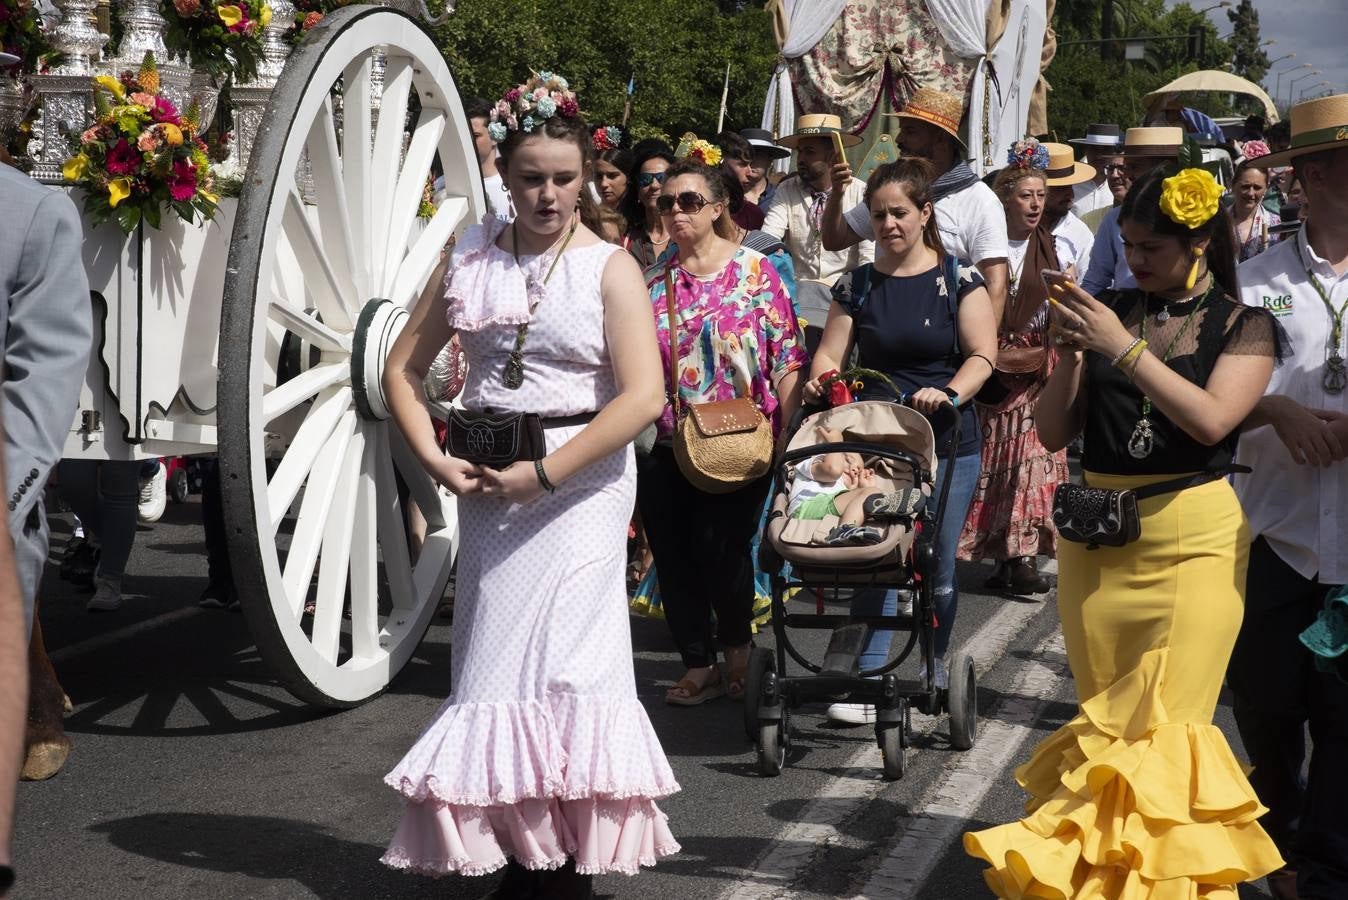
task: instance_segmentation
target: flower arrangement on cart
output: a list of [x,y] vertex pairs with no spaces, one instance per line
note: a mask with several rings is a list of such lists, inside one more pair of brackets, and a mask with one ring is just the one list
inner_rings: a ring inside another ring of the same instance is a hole
[[206,144],[199,135],[201,124],[195,103],[181,114],[160,92],[159,77],[153,57],[148,52],[138,73],[124,72],[119,79],[104,74],[94,78],[95,123],[79,136],[77,152],[66,163],[62,172],[68,181],[85,188],[84,208],[96,225],[113,219],[129,235],[142,221],[154,228],[160,227],[162,212],[167,207],[190,224],[199,215],[207,221],[213,217],[217,208]]

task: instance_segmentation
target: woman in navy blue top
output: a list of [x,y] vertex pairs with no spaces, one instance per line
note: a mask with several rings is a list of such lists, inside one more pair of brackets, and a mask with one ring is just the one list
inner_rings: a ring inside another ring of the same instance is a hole
[[[875,263],[859,276],[843,275],[834,287],[834,300],[804,393],[807,402],[818,402],[822,396],[819,375],[843,366],[854,339],[860,366],[884,372],[907,394],[916,409],[931,416],[942,404],[953,403],[960,414],[960,437],[950,490],[936,544],[939,562],[933,585],[938,624],[935,637],[938,687],[948,686],[945,661],[957,607],[955,558],[960,532],[978,480],[980,465],[980,432],[971,398],[993,373],[997,345],[996,320],[988,293],[975,268],[956,265],[943,252],[930,199],[934,170],[925,160],[909,158],[879,167],[868,180],[865,197],[876,235]],[[852,608],[859,614],[896,613],[897,591],[873,591],[858,595]],[[859,660],[863,669],[879,667],[887,655],[892,632],[876,631]],[[844,723],[863,724],[875,721],[873,707],[853,704],[833,704],[829,718]],[[946,416],[937,417],[937,450],[944,464],[953,430]],[[881,385],[867,385],[865,400],[893,395]],[[937,476],[937,490],[944,486],[944,476]]]

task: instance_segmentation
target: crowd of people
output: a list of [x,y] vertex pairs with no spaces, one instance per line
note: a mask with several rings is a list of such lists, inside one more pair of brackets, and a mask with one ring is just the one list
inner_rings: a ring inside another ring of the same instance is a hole
[[[1066,144],[1019,140],[983,178],[966,162],[963,97],[921,87],[894,117],[900,158],[857,177],[846,151],[861,142],[835,114],[803,114],[787,136],[758,129],[632,143],[621,127],[587,122],[565,77],[542,71],[498,100],[466,102],[488,209],[436,271],[389,356],[384,384],[393,418],[426,471],[458,496],[461,519],[451,697],[385,781],[407,801],[385,863],[431,874],[505,872],[493,898],[592,897],[594,874],[637,871],[680,848],[658,801],[680,789],[635,689],[629,620],[630,580],[647,580],[685,670],[663,698],[677,707],[744,698],[759,578],[756,552],[774,476],[760,467],[730,484],[710,484],[688,454],[688,422],[709,414],[782,450],[800,413],[829,403],[828,377],[840,370],[870,371],[856,398],[902,401],[932,418],[939,457],[954,459],[934,546],[935,684],[947,687],[946,657],[961,628],[956,560],[991,563],[988,589],[1027,598],[1050,591],[1043,561],[1058,557],[1057,601],[1080,712],[1039,746],[1017,777],[1029,795],[1026,818],[965,835],[965,850],[987,863],[986,883],[998,896],[1219,896],[1264,875],[1278,899],[1348,897],[1348,774],[1348,616],[1342,615],[1348,485],[1344,315],[1348,307],[1348,94],[1301,103],[1283,130],[1243,134],[1228,184],[1194,158],[1182,124],[1096,125]],[[28,492],[56,466],[55,439],[26,420],[36,376],[21,365],[42,277],[0,240],[0,295],[6,299],[5,467],[14,490],[7,522],[20,556],[47,542],[40,504]],[[425,378],[448,351],[467,360],[459,402],[469,413],[540,422],[546,449],[499,465],[447,454],[426,407]],[[95,608],[115,608],[135,523],[136,466],[63,465],[62,482],[101,548]],[[862,461],[839,457],[808,472],[813,506],[841,517],[830,541],[871,541]],[[1250,776],[1211,721],[1223,683],[1230,687]],[[899,591],[859,590],[850,605],[857,615],[897,612]],[[840,726],[874,723],[875,709],[840,696],[827,715]],[[889,653],[891,632],[874,629],[861,652],[861,669],[878,668]],[[226,572],[213,572],[208,606],[237,605]],[[20,559],[18,586],[0,580],[0,601],[36,591]],[[1,166],[0,197],[38,197]],[[46,434],[33,450],[13,434]]]

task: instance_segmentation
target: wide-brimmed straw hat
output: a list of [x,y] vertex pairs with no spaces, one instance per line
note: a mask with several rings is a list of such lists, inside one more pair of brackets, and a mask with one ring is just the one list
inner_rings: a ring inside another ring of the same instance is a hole
[[1177,126],[1130,127],[1125,134],[1122,152],[1125,157],[1157,157],[1162,158],[1177,157],[1184,141],[1184,130]]
[[773,158],[783,158],[791,156],[790,151],[778,145],[774,140],[773,133],[765,129],[748,128],[740,130],[739,134],[749,143],[754,151],[763,151]]
[[1049,162],[1045,171],[1047,187],[1071,186],[1092,180],[1097,175],[1097,170],[1089,164],[1076,161],[1073,149],[1068,145],[1060,143],[1044,143],[1040,145],[1047,151]]
[[962,94],[943,91],[929,87],[922,87],[915,92],[902,111],[884,114],[891,117],[918,119],[929,123],[945,131],[964,147],[964,143],[959,134],[959,126],[964,114],[964,103]]
[[1102,123],[1088,125],[1086,136],[1082,138],[1069,139],[1068,144],[1086,148],[1097,148],[1109,150],[1117,149],[1123,144],[1123,137],[1120,127],[1115,124]]
[[1291,138],[1289,149],[1259,157],[1250,163],[1254,167],[1267,168],[1287,165],[1296,157],[1334,148],[1348,146],[1348,94],[1337,94],[1327,97],[1305,101],[1292,107],[1289,117]]
[[7,67],[19,62],[20,62],[20,57],[6,52],[0,51],[0,68]]
[[845,132],[840,117],[832,114],[805,114],[798,117],[794,133],[776,140],[777,145],[794,150],[802,138],[817,137],[831,138],[833,134],[839,134],[845,147],[855,146],[862,142],[862,137]]

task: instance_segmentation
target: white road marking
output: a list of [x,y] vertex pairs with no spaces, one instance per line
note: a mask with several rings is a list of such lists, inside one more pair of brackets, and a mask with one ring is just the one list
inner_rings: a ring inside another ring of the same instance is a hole
[[[881,752],[875,743],[869,742],[848,759],[841,774],[833,777],[799,814],[799,819],[778,833],[764,856],[746,869],[745,880],[722,893],[722,900],[761,900],[790,895],[788,888],[800,875],[820,848],[842,839],[838,828],[886,786],[881,773]],[[959,648],[973,656],[980,677],[1004,655],[1009,645],[1044,605],[1038,603],[1006,602]],[[913,731],[918,734],[929,733],[941,718],[921,715],[915,712],[913,716]],[[981,734],[977,746],[984,746]]]
[[52,664],[58,664],[82,655],[120,642],[131,637],[171,623],[192,617],[204,611],[200,607],[184,607],[117,629],[113,630],[74,644],[63,647],[48,654]]
[[999,703],[994,716],[979,720],[980,729],[974,749],[959,755],[942,780],[930,789],[898,842],[884,856],[858,897],[894,900],[918,896],[928,877],[977,811],[988,791],[1016,756],[1022,744],[1032,732],[1068,671],[1062,634],[1055,630],[1039,645],[1032,659],[1023,664],[1006,699]]

